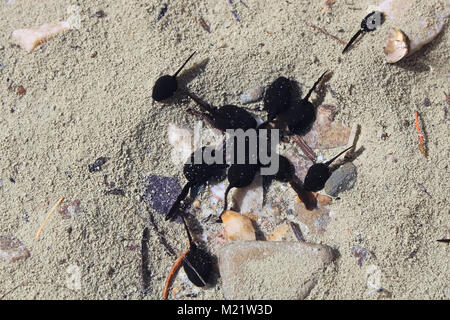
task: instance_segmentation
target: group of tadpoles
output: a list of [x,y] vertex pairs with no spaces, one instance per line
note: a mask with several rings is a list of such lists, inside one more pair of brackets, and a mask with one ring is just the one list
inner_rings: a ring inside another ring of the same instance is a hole
[[[229,191],[233,188],[242,188],[250,185],[261,168],[268,165],[262,163],[258,157],[258,151],[250,153],[249,140],[246,136],[245,145],[245,163],[239,163],[233,159],[229,159],[227,164],[225,148],[227,141],[223,142],[220,148],[216,149],[212,146],[205,146],[194,151],[183,167],[183,172],[187,182],[166,216],[166,220],[181,219],[186,230],[189,243],[189,248],[182,258],[182,265],[188,277],[193,284],[200,287],[206,286],[212,269],[212,258],[206,249],[197,246],[193,240],[186,222],[182,205],[191,190],[212,181],[219,181],[225,177],[225,171],[229,183],[224,196],[224,208],[222,213],[227,210],[227,200]],[[267,112],[267,120],[260,124],[255,119],[246,109],[233,105],[225,105],[221,107],[215,107],[205,102],[190,92],[185,92],[199,107],[201,111],[192,111],[214,127],[222,131],[242,129],[244,132],[250,129],[256,130],[257,136],[263,131],[269,137],[271,128],[281,128],[290,135],[304,135],[310,130],[316,118],[316,108],[308,99],[326,75],[327,71],[322,74],[303,98],[298,102],[292,104],[292,97],[294,86],[292,81],[284,77],[277,78],[266,90],[263,98],[264,105],[263,109]],[[295,169],[287,158],[278,154],[278,169],[275,174],[265,177],[283,182],[288,182],[297,194],[308,210],[313,210],[316,206],[316,199],[312,192],[321,191],[332,172],[330,166],[336,159],[351,148],[351,146],[325,163],[314,163],[308,170],[303,183],[295,175]],[[165,75],[158,78],[153,88],[152,97],[155,101],[163,101],[171,98],[178,89],[177,76],[194,55],[195,51],[173,75]],[[378,12],[374,12],[365,17],[358,32],[344,49],[344,53],[353,41],[362,33],[372,31],[373,16]],[[205,162],[195,163],[197,159],[207,152],[214,157],[219,152],[223,157],[223,162],[209,164]],[[258,140],[258,150],[260,141],[269,143],[269,138]]]

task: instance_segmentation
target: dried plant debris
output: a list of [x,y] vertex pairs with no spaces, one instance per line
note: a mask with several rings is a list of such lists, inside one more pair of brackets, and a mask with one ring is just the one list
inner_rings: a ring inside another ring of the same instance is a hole
[[111,158],[108,157],[99,157],[99,158],[95,160],[93,164],[91,164],[88,166],[89,170],[89,172],[98,172],[102,170],[102,166]]
[[27,259],[30,255],[29,251],[21,241],[14,237],[10,236],[0,236],[0,260],[6,263],[10,263],[15,262],[22,259]]
[[307,133],[303,138],[306,144],[310,146],[313,149],[329,149],[346,146],[349,140],[351,128],[339,122],[334,122],[334,117],[337,112],[337,108],[332,105],[320,105],[317,110],[317,118],[310,132]]
[[166,2],[161,8],[158,15],[157,20],[158,21],[160,21],[165,15],[168,9],[168,5]]
[[150,283],[151,273],[148,267],[149,265],[149,249],[148,245],[149,237],[149,231],[148,227],[145,227],[143,231],[141,243],[141,292],[142,296],[145,296],[150,290]]
[[177,178],[173,177],[168,177],[162,176],[154,175],[147,178],[147,185],[145,193],[145,198],[147,198],[149,203],[150,207],[159,213],[163,214],[167,214],[175,201],[182,190]]

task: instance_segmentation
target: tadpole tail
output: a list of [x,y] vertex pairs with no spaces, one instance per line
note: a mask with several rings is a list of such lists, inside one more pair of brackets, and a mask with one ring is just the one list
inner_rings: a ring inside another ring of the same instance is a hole
[[333,162],[340,156],[344,153],[353,148],[353,146],[350,147],[344,150],[330,160],[325,163],[328,166]]
[[174,203],[171,208],[168,214],[166,215],[165,220],[171,220],[176,217],[177,214],[180,207],[181,201],[183,201],[187,196],[192,185],[191,181],[190,183],[189,181],[184,187]]
[[326,74],[328,73],[328,70],[324,72],[314,84],[313,87],[312,87],[304,98],[303,100],[309,100],[309,98],[312,93],[316,88],[317,86],[321,81],[325,75]]
[[186,92],[186,93],[193,101],[197,103],[202,110],[211,113],[209,114],[213,114],[216,111],[215,108],[214,108],[207,103],[206,103],[195,95],[189,92]]
[[314,209],[317,205],[317,200],[315,196],[310,192],[304,189],[302,184],[301,181],[296,178],[293,178],[289,183],[300,199],[304,204],[307,210],[314,210]]
[[227,210],[228,203],[227,198],[228,200],[228,195],[229,191],[233,188],[233,185],[231,184],[229,184],[225,192],[224,197],[224,207],[222,212],[220,216]]
[[192,237],[191,235],[188,227],[184,216],[183,215],[181,216],[183,223],[184,227],[186,231],[189,243],[189,246],[192,247],[193,241],[192,242]]
[[361,29],[356,33],[355,34],[346,45],[342,52],[342,54],[344,54],[352,44],[363,32],[363,30]]
[[183,64],[176,72],[173,76],[174,77],[176,77],[181,71],[189,61],[195,54],[196,52],[194,51],[190,56]]

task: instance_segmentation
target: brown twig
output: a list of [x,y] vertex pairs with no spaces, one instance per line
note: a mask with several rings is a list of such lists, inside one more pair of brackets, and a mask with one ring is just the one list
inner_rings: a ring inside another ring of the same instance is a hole
[[317,156],[313,150],[308,146],[301,136],[296,135],[294,135],[290,137],[300,148],[307,157],[314,163],[316,162]]
[[64,202],[64,197],[61,197],[57,202],[52,208],[49,212],[44,220],[40,226],[35,236],[35,240],[39,240],[41,234],[44,227],[53,213],[55,212],[57,208],[61,203],[63,200]]
[[188,250],[181,255],[176,261],[172,267],[166,280],[163,292],[163,298],[165,301],[168,297],[168,292],[173,279],[180,268],[182,266],[183,260],[186,255],[190,250],[189,248]]
[[419,140],[419,142],[418,144],[420,152],[426,157],[427,157],[426,144],[423,133],[420,126],[419,119],[419,115],[417,111],[414,112],[415,116],[415,125]]
[[331,34],[327,31],[324,29],[313,24],[309,22],[306,22],[306,25],[314,29],[319,31],[325,35],[330,37],[337,41],[343,45],[345,46],[346,44],[347,43],[343,40]]

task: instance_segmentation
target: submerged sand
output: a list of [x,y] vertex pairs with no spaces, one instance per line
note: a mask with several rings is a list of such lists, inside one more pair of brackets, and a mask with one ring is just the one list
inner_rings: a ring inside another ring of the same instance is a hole
[[[198,95],[218,106],[226,103],[239,104],[239,95],[247,89],[266,85],[281,75],[297,80],[306,91],[323,71],[331,70],[333,75],[325,85],[323,103],[336,105],[339,109],[336,119],[349,124],[361,124],[361,135],[357,146],[365,149],[354,162],[359,172],[355,188],[340,195],[331,205],[334,214],[324,235],[306,234],[307,241],[326,244],[338,250],[341,256],[324,274],[307,299],[446,299],[450,298],[448,246],[435,240],[447,237],[446,228],[450,223],[448,192],[450,188],[449,148],[450,144],[448,106],[443,92],[449,93],[449,34],[447,26],[435,41],[416,54],[395,65],[386,64],[383,55],[383,40],[390,24],[385,24],[377,31],[366,35],[345,55],[340,54],[344,45],[306,25],[310,22],[347,41],[356,32],[368,6],[377,1],[336,1],[327,14],[322,14],[323,1],[289,1],[245,0],[248,8],[236,0],[235,8],[242,22],[235,21],[226,0],[180,1],[72,1],[81,8],[81,27],[52,39],[29,54],[11,44],[10,34],[15,29],[65,19],[70,1],[18,1],[0,3],[0,61],[4,67],[0,72],[1,89],[0,124],[0,210],[1,214],[0,235],[14,235],[30,249],[31,257],[8,265],[0,261],[0,295],[8,299],[159,299],[169,269],[176,257],[168,254],[153,226],[148,223],[148,212],[153,215],[155,223],[178,254],[186,250],[186,242],[181,225],[165,222],[162,215],[150,210],[142,199],[146,176],[157,175],[176,177],[184,184],[181,168],[169,162],[171,150],[167,140],[167,124],[171,122],[193,127],[197,120],[184,110],[193,104],[180,93],[164,104],[151,100],[152,85],[161,74],[173,73],[194,49],[197,54],[179,81]],[[38,241],[33,237],[48,211],[61,196],[68,201],[80,200],[82,213],[68,220],[57,213],[50,219]],[[143,297],[141,290],[140,237],[145,226],[150,227],[149,256],[151,275],[150,291]],[[220,283],[207,290],[192,289],[182,276],[173,284],[185,294],[194,291],[198,299],[222,298]],[[429,157],[425,158],[418,149],[413,115],[418,110],[426,137]],[[384,293],[367,296],[367,271],[379,268]],[[356,244],[372,252],[362,266],[358,265],[350,250]],[[105,195],[104,175],[127,193],[123,196]],[[90,173],[87,166],[100,156],[111,157],[100,172]],[[81,276],[80,288],[67,283],[77,271]],[[164,2],[168,4],[166,15],[156,21]],[[198,23],[200,16],[210,26],[210,34]],[[284,197],[295,202],[295,194],[289,189]],[[19,96],[15,89],[20,84],[27,92]],[[317,152],[327,158],[338,150]],[[92,15],[100,9],[107,15],[101,18]],[[267,200],[273,195],[275,189],[270,189]]]

